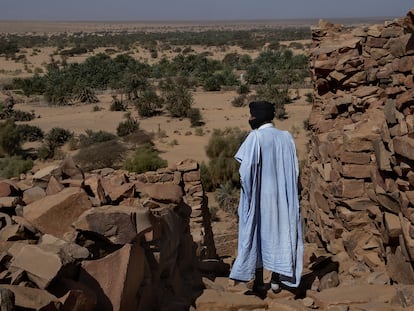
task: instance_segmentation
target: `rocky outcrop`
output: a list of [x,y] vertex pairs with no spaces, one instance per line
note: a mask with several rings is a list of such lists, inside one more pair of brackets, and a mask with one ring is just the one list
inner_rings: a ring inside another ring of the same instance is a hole
[[306,240],[324,249],[336,259],[349,258],[354,263],[347,266],[339,264],[340,282],[344,284],[355,284],[359,278],[374,273],[383,275],[375,282],[384,283],[414,284],[413,262],[414,258],[414,97],[414,9],[404,18],[377,25],[349,29],[323,21],[312,31],[313,41],[310,60],[315,99],[309,121],[311,132],[307,164],[302,173],[302,208]]
[[6,301],[11,308],[42,310],[188,310],[203,289],[199,267],[205,261],[218,260],[211,228],[210,216],[197,162],[190,160],[181,161],[176,166],[140,174],[106,168],[85,175],[69,157],[59,164],[43,168],[32,175],[24,176],[17,180],[0,180],[0,270],[2,306]]

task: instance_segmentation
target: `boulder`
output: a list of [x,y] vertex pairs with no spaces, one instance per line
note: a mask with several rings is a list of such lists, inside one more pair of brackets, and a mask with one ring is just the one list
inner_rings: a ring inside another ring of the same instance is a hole
[[71,225],[81,214],[91,208],[91,204],[85,191],[80,188],[72,187],[67,188],[56,194],[47,196],[24,207],[23,210],[23,217],[25,218],[42,233],[48,233],[61,238],[68,232],[72,232],[75,230]]

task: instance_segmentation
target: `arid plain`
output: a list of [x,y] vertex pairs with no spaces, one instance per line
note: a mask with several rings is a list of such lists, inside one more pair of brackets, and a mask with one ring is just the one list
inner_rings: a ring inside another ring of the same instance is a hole
[[[162,131],[163,135],[155,135],[155,144],[161,153],[161,157],[167,160],[171,164],[187,158],[193,159],[199,162],[209,162],[204,150],[214,129],[223,129],[227,127],[238,127],[244,130],[249,130],[248,121],[249,112],[247,107],[233,107],[231,102],[238,94],[234,91],[205,92],[201,88],[193,91],[194,107],[200,109],[204,125],[201,132],[195,133],[195,129],[191,128],[189,119],[170,118],[167,114],[149,118],[140,118],[137,112],[133,106],[129,107],[132,116],[138,120],[140,128],[150,133],[156,134]],[[67,129],[77,134],[83,133],[88,129],[95,131],[101,130],[115,133],[117,125],[123,120],[124,112],[115,112],[108,110],[114,94],[109,91],[104,93],[98,93],[99,103],[95,104],[102,109],[94,112],[93,105],[75,104],[70,106],[60,107],[49,106],[40,98],[27,98],[14,95],[17,103],[15,109],[34,112],[37,117],[29,123],[38,126],[46,132],[55,126]],[[284,25],[279,22],[259,22],[207,23],[203,24],[191,23],[106,23],[80,22],[75,23],[61,22],[9,22],[1,21],[0,26],[0,33],[33,34],[42,34],[73,33],[78,31],[91,32],[105,31],[110,32],[145,30],[146,31],[171,31],[178,30],[197,31],[209,29],[245,29],[257,27],[278,27],[294,25],[311,26],[312,21],[285,21]],[[303,89],[291,88],[292,103],[285,106],[289,117],[283,121],[275,120],[276,127],[291,131],[294,135],[297,145],[299,159],[303,159],[306,154],[307,136],[302,124],[308,117],[312,105],[306,101],[305,94],[311,92],[311,89]],[[27,77],[33,75],[34,68],[41,68],[45,71],[45,66],[49,63],[56,47],[39,48],[35,54],[29,49],[20,51],[26,55],[25,62],[18,62],[0,56],[0,82],[6,82],[16,77]],[[209,52],[210,57],[221,60],[228,53],[236,52],[242,54],[248,54],[254,59],[262,50],[244,50],[236,46],[228,46],[225,50],[215,47],[191,46],[195,53]],[[137,47],[130,54],[135,58],[144,62],[152,63],[158,60],[151,58],[149,51],[143,48]],[[68,57],[67,62],[82,62],[90,56],[105,51],[105,46],[91,52],[78,56]],[[167,51],[159,57],[173,58],[176,54],[171,51]],[[294,53],[307,53],[306,49],[301,50],[293,49]],[[0,100],[4,100],[8,93],[2,92]],[[303,47],[311,40],[302,40]],[[282,45],[289,46],[290,42],[281,42]],[[38,168],[46,163],[37,163]]]

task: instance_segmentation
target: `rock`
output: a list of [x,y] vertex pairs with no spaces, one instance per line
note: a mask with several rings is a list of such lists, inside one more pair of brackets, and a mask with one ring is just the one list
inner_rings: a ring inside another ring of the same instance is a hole
[[144,277],[145,256],[144,251],[138,244],[126,244],[119,250],[101,259],[83,262],[80,277],[80,281],[90,287],[95,293],[97,297],[97,303],[96,310],[111,310],[115,311],[132,310],[136,310],[138,306],[138,292]]
[[404,135],[406,136],[396,137],[392,139],[395,152],[411,160],[414,160],[414,138],[409,137],[408,135]]
[[169,202],[178,203],[182,202],[183,198],[183,192],[181,187],[177,185],[173,184],[154,184],[148,185],[142,184],[138,186],[138,190],[142,192],[142,193],[157,201],[164,202]]
[[34,187],[33,187],[24,191],[23,194],[23,202],[27,205],[46,196],[46,193],[44,189],[40,187],[36,186]]
[[130,243],[141,233],[151,228],[152,228],[148,209],[129,206],[117,206],[107,205],[87,210],[75,221],[73,223],[74,229],[86,231],[92,231],[105,237],[113,243],[116,244],[123,244]]
[[47,195],[51,195],[56,194],[63,190],[64,188],[64,186],[54,177],[56,176],[51,176],[47,185],[46,192]]
[[395,290],[392,286],[386,285],[356,285],[352,286],[341,286],[333,288],[330,288],[320,292],[312,293],[310,297],[314,299],[316,305],[320,308],[325,309],[334,306],[368,303],[371,302],[377,302],[390,303],[396,296]]
[[34,186],[39,186],[43,188],[46,188],[48,184],[50,178],[53,176],[57,179],[55,180],[60,180],[61,178],[61,171],[59,165],[52,165],[41,169],[34,174],[32,178]]
[[36,310],[51,310],[49,311],[60,310],[60,304],[58,301],[57,297],[49,293],[45,290],[34,288],[20,286],[14,285],[8,285],[0,284],[0,289],[6,289],[12,291],[15,297],[15,306],[23,309]]
[[74,231],[74,229],[71,225],[81,214],[92,206],[85,192],[79,188],[67,188],[54,195],[47,196],[24,207],[23,212],[23,217],[25,218],[42,233],[48,233],[58,237],[63,237],[65,233]]
[[236,293],[230,292],[225,292],[217,291],[210,289],[205,289],[202,294],[196,301],[196,310],[199,311],[220,310],[224,311],[239,310],[241,309],[246,310],[253,310],[261,308],[267,308],[268,304],[264,301],[257,297],[252,295],[241,295]]
[[0,197],[2,197],[15,196],[19,194],[19,189],[16,184],[9,180],[4,179],[6,180],[0,180]]
[[27,245],[22,247],[20,251],[14,256],[11,262],[11,267],[17,269],[22,269],[26,272],[30,280],[34,282],[39,288],[44,289],[50,284],[64,267],[64,263],[62,261],[60,256],[53,251],[49,251],[35,245]]

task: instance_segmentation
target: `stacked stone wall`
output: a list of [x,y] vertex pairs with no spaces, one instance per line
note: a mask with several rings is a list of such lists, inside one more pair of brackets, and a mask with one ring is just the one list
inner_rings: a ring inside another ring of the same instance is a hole
[[414,259],[414,40],[414,9],[403,18],[376,25],[353,28],[348,28],[322,21],[312,31],[312,47],[310,53],[311,74],[314,86],[314,102],[309,121],[310,131],[309,156],[302,174],[302,212],[304,219],[305,237],[308,242],[315,243],[332,254],[349,256],[356,264],[351,267],[342,267],[342,278],[348,275],[357,276],[361,271],[382,272],[395,283],[414,283],[412,264]]

